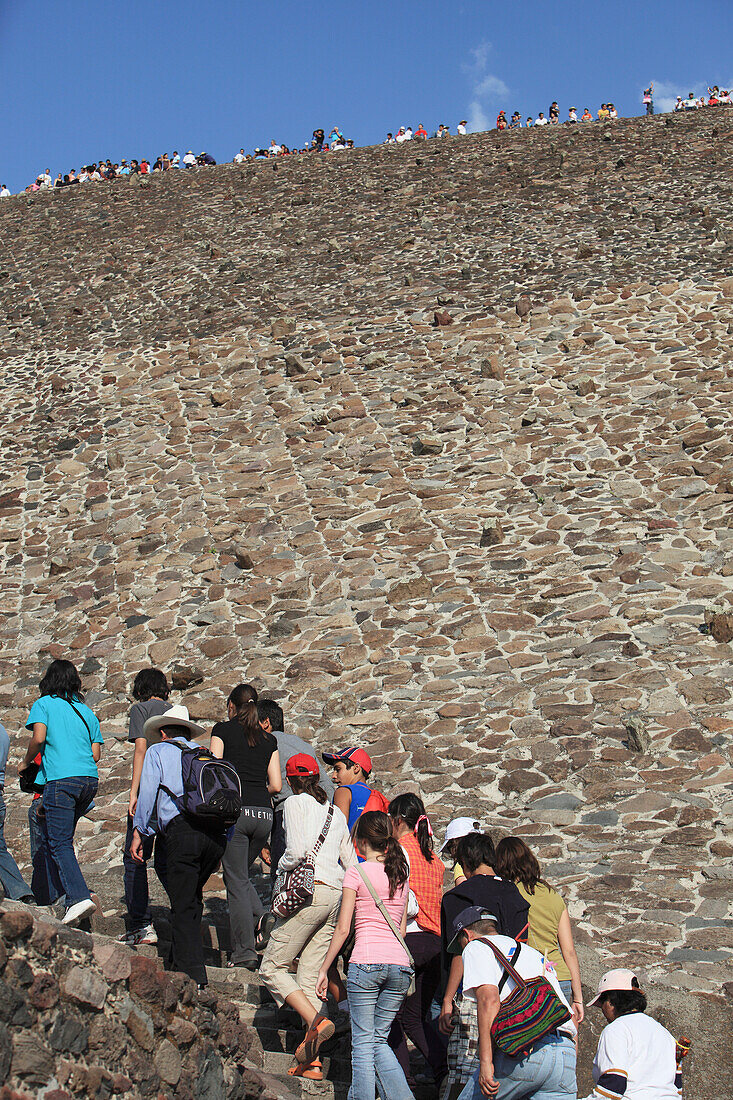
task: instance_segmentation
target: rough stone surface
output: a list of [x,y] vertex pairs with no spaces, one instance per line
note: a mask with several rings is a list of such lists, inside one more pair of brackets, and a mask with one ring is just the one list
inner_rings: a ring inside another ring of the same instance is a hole
[[[0,691],[5,725],[22,730],[30,698],[50,657],[75,659],[106,738],[96,810],[78,826],[77,845],[85,872],[104,901],[98,929],[120,933],[121,853],[131,754],[124,739],[132,678],[151,661],[171,673],[175,695],[206,728],[223,716],[228,690],[241,678],[278,697],[291,728],[322,750],[357,739],[369,749],[381,790],[417,783],[438,833],[456,813],[479,814],[495,832],[524,835],[568,903],[579,942],[596,947],[601,965],[640,966],[657,989],[715,998],[733,978],[733,946],[729,945],[733,616],[733,395],[731,333],[733,111],[469,137],[321,158],[170,174],[139,187],[115,184],[3,200],[0,221],[6,254],[0,329],[4,396],[23,424],[2,423],[0,534],[5,613],[0,621]],[[38,923],[3,940],[31,952],[33,973],[50,970],[57,952],[88,968],[93,944],[82,932],[48,932]],[[171,998],[196,994],[135,970],[125,982],[154,1020]],[[207,952],[217,962],[227,944],[220,877],[206,891]],[[26,801],[9,788],[6,837],[27,873]],[[0,1021],[30,1029],[38,1012],[20,985],[5,984]],[[633,745],[625,722],[637,715],[647,737]],[[164,894],[153,885],[156,922],[164,928]],[[140,1072],[157,1088],[148,1056]],[[14,738],[9,774],[22,751]],[[689,197],[681,217],[679,179]]]
[[[156,1006],[139,999],[128,978],[118,976],[110,989],[101,971],[120,946],[97,934],[90,938],[94,951],[86,951],[58,937],[52,954],[37,951],[33,916],[17,903],[5,902],[0,905],[0,917],[19,912],[31,919],[31,939],[6,938],[9,956],[6,972],[21,973],[23,965],[36,972],[33,981],[0,988],[0,1079],[7,1087],[0,1100],[14,1095],[46,1097],[53,1095],[137,1100],[141,1097],[220,1097],[235,1100],[265,1095],[267,1083],[249,1060],[254,1036],[242,1021],[238,1007],[211,989],[198,994],[192,982],[181,975],[163,973],[159,960],[145,957],[146,973],[157,972],[164,995]],[[14,929],[16,922],[0,921],[0,928]],[[65,998],[58,1001],[59,985]]]

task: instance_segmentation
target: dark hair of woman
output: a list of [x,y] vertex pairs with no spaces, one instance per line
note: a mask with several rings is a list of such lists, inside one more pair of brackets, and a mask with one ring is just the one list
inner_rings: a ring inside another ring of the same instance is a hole
[[230,693],[227,702],[232,704],[238,711],[245,702],[258,702],[258,694],[255,688],[249,684],[241,683],[234,688]]
[[389,897],[393,897],[396,890],[408,881],[409,867],[402,846],[394,839],[391,816],[381,811],[366,811],[358,818],[352,830],[352,840],[356,845],[360,842],[368,844],[371,848],[384,856],[384,867],[389,883]]
[[528,846],[518,837],[511,836],[502,839],[497,846],[493,866],[496,874],[515,883],[520,882],[530,894],[534,894],[537,884],[549,885],[542,877],[540,865],[537,859]]
[[329,801],[326,793],[320,785],[319,776],[294,776],[288,778],[288,784],[295,795],[302,793],[308,794],[321,804],[325,804]]
[[167,700],[170,693],[170,689],[165,674],[157,668],[144,668],[136,675],[132,691],[133,697],[138,701],[146,701],[154,697]]
[[416,794],[407,792],[397,796],[389,802],[388,812],[393,821],[400,819],[412,830],[419,844],[423,856],[428,863],[432,862],[434,845],[429,826],[424,804]]
[[637,987],[631,990],[612,990],[602,994],[601,1003],[607,1001],[613,1007],[616,1017],[646,1011],[647,1001],[645,994],[638,987],[638,983],[634,977],[632,984],[636,981]]
[[495,858],[495,851],[493,842],[487,834],[479,833],[470,833],[460,839],[456,848],[455,855],[456,862],[461,866],[467,877],[474,874],[479,866],[486,865],[493,867]]
[[248,745],[253,748],[264,736],[264,732],[260,726],[257,702],[257,692],[249,685],[238,685],[230,694],[227,702],[233,705],[236,711],[236,719],[244,731]]
[[39,689],[41,696],[57,696],[70,702],[75,698],[82,698],[81,690],[82,686],[81,679],[75,666],[68,660],[58,659],[51,662],[39,684]]

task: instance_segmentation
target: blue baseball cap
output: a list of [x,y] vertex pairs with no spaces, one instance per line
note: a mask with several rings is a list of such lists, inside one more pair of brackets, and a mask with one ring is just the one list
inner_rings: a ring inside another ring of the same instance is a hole
[[490,920],[497,923],[497,917],[493,914],[480,906],[470,906],[463,910],[454,918],[452,927],[453,935],[447,947],[448,954],[462,954],[462,949],[458,941],[461,933],[468,927],[480,920]]

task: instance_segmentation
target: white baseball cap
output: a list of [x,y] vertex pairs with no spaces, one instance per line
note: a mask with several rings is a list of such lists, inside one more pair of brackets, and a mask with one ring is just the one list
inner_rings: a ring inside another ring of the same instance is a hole
[[[614,991],[627,991],[638,988],[638,980],[634,972],[628,969],[620,968],[606,972],[601,978],[599,982],[597,995],[592,1000],[588,1002],[589,1006],[597,1004],[605,992]],[[632,983],[637,982],[636,986]]]
[[440,848],[441,853],[450,841],[460,838],[474,832],[483,832],[483,825],[477,819],[469,817],[461,817],[451,821],[447,827],[444,841]]

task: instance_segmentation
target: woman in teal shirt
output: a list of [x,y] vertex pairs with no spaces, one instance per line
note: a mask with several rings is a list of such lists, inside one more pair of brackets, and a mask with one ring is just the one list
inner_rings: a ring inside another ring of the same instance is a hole
[[80,676],[74,665],[67,660],[54,660],[39,684],[40,697],[32,707],[25,727],[32,731],[22,770],[29,766],[40,750],[42,754],[38,782],[44,785],[42,807],[45,822],[44,837],[54,873],[56,898],[65,893],[67,909],[62,923],[75,924],[91,914],[96,908],[76,858],[73,842],[77,822],[89,809],[97,792],[98,778],[97,762],[100,757],[103,740],[97,718],[82,701]]

